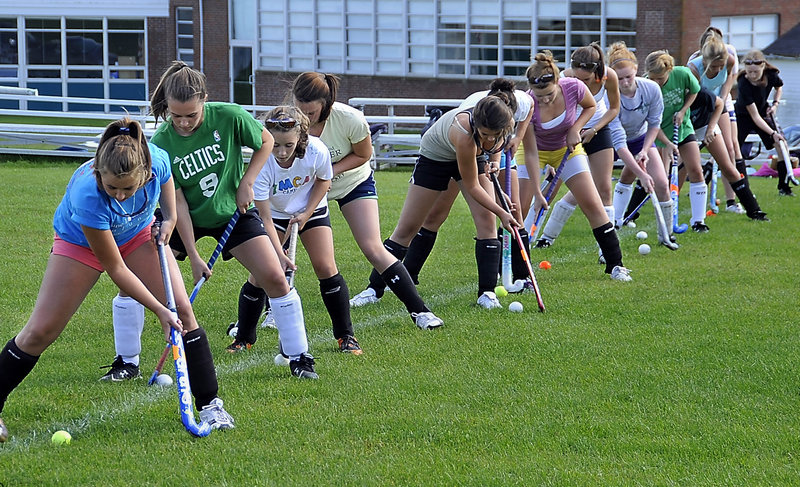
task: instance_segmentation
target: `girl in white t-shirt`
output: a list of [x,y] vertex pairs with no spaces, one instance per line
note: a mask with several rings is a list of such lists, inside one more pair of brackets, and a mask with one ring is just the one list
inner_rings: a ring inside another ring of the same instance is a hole
[[334,337],[338,340],[339,351],[360,355],[362,351],[354,335],[350,314],[349,293],[346,282],[339,272],[335,261],[333,240],[326,196],[330,188],[333,172],[329,151],[321,140],[308,134],[309,120],[299,109],[289,106],[279,106],[267,113],[264,124],[275,140],[272,153],[257,177],[254,187],[255,203],[265,223],[271,222],[277,231],[279,240],[273,242],[279,252],[284,269],[295,267],[282,252],[280,242],[292,224],[298,223],[298,235],[309,256],[313,269],[320,283],[321,295],[332,321]]

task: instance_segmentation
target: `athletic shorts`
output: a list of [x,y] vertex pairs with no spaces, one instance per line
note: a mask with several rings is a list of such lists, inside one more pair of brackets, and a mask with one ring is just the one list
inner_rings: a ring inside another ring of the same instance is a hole
[[607,125],[598,131],[588,144],[583,144],[583,148],[588,156],[606,149],[613,148],[613,144],[611,135],[611,131]]
[[374,170],[368,178],[358,185],[346,195],[336,200],[340,209],[346,204],[357,199],[378,199],[376,185],[374,177]]
[[[251,208],[244,214],[242,214],[231,232],[227,241],[223,248],[221,253],[223,260],[229,260],[233,257],[230,251],[239,245],[253,238],[260,236],[267,236],[264,224],[256,208]],[[218,242],[227,227],[227,222],[225,225],[215,228],[210,228],[194,227],[194,234],[195,242],[203,237],[209,236],[213,238]],[[171,248],[177,253],[177,259],[183,261],[187,257],[186,250],[177,230],[172,235],[169,243]],[[157,209],[157,218],[160,218],[160,213]]]
[[[564,167],[561,171],[559,178],[563,181],[567,181],[573,176],[582,172],[589,172],[589,168],[587,155],[581,144],[578,144],[575,151],[572,152],[567,160]],[[567,147],[553,151],[539,151],[539,160],[540,168],[544,168],[548,164],[557,171],[565,153]]]
[[[307,230],[318,227],[331,227],[329,208],[327,205],[323,208],[317,208],[301,230],[297,234],[301,234]],[[282,232],[287,232],[288,226],[290,219],[286,218],[273,218],[272,221],[274,227]]]
[[411,178],[411,184],[437,191],[445,191],[449,184],[451,178],[458,182],[462,179],[458,167],[457,161],[436,161],[420,155],[415,165]]
[[682,146],[691,142],[693,142],[697,143],[697,139],[694,133],[690,133],[692,134],[687,135],[683,140],[678,143],[678,147]]
[[[627,141],[627,147],[631,153],[635,156],[642,151],[644,147],[644,142],[647,134],[641,136]],[[653,143],[651,147],[655,148],[657,146]]]
[[[695,136],[699,141],[703,141],[705,137],[707,130],[707,125],[706,125],[695,130]],[[719,126],[715,126],[713,131],[715,135],[720,136],[722,132]]]
[[[68,242],[62,239],[56,234],[54,237],[54,242],[51,253],[54,255],[60,255],[70,258],[88,266],[102,273],[105,269],[90,248]],[[151,226],[149,225],[138,233],[132,239],[118,247],[123,260],[134,251],[146,243],[151,240]]]

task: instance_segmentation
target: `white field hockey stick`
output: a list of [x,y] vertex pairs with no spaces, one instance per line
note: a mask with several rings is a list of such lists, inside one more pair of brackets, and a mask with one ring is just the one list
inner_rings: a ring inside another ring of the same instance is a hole
[[[237,208],[226,227],[220,239],[207,264],[209,270],[213,267],[229,237],[232,230],[241,215],[240,211]],[[161,356],[153,373],[148,381],[147,385],[153,385],[161,372],[171,346],[168,343]],[[193,289],[189,299],[190,303],[193,303],[200,289],[207,279],[204,274]]]
[[[796,186],[800,184],[794,176],[793,169],[791,163],[791,155],[786,142],[785,139],[780,139],[776,145],[776,150],[780,153],[787,172],[784,183],[787,184],[791,183]],[[778,133],[782,136],[784,136],[783,131],[776,118],[773,113],[771,117]]]
[[[513,277],[511,261],[511,234],[504,228],[502,232],[502,259],[501,274],[503,287],[508,290],[513,286]],[[505,157],[505,186],[507,194],[511,195],[511,153],[508,151],[504,153]]]
[[719,213],[719,206],[717,203],[717,197],[718,167],[717,160],[712,158],[712,171],[710,183],[709,188],[709,207],[714,214]]
[[[547,202],[549,208],[550,205],[555,196],[555,189],[558,184],[559,178],[566,164],[568,158],[571,153],[570,149],[567,148],[561,161],[557,168],[552,180],[549,184],[547,191],[544,197]],[[542,225],[545,208],[540,208],[533,225],[531,230],[535,235],[531,241],[535,241],[539,233],[539,229],[544,225]]]
[[680,247],[678,244],[670,240],[670,233],[667,227],[660,204],[656,196],[655,191],[653,191],[647,195],[652,202],[656,217],[656,222],[660,231],[659,232],[663,237],[664,240],[660,240],[659,243],[671,250],[676,250]]
[[646,202],[651,199],[651,195],[649,192],[642,201],[638,204],[636,208],[632,211],[623,219],[622,226],[625,227],[629,222],[635,218],[639,211]]
[[[512,227],[514,235],[520,248],[520,252],[524,261],[526,264],[530,280],[537,300],[537,304],[540,312],[544,312],[545,308],[539,287],[536,279],[527,253],[524,246],[518,230],[516,227]],[[509,212],[509,206],[496,175],[492,172],[491,176],[495,191],[501,202],[503,209],[507,212]]]
[[[171,328],[170,333],[171,346],[174,360],[179,402],[179,409],[182,422],[187,431],[198,438],[208,436],[212,429],[210,424],[203,422],[199,424],[195,421],[193,401],[189,379],[182,336],[178,330]],[[166,296],[166,305],[177,319],[177,313],[165,245],[158,244],[158,254]]]
[[[678,224],[678,206],[679,202],[678,181],[678,156],[673,151],[670,172],[670,193],[673,204],[673,232],[680,234],[685,233],[688,229],[688,224]],[[673,143],[677,146],[678,144],[679,132],[679,125],[674,123],[673,130]]]
[[[289,234],[287,255],[293,266],[295,263],[298,232],[299,225],[296,221],[290,225]],[[295,275],[296,271],[291,269],[286,269],[285,275],[290,288],[294,286]]]

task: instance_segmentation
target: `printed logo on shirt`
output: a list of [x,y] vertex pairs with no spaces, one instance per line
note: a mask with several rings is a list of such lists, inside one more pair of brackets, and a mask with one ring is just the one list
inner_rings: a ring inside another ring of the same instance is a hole
[[283,180],[276,182],[273,186],[272,194],[274,195],[279,193],[286,194],[290,194],[296,191],[297,188],[306,184],[311,180],[310,176],[305,176],[305,178],[300,176],[296,176],[293,178],[287,178]]
[[213,132],[213,136],[216,142],[220,142],[221,140],[221,138],[219,134],[218,130],[214,130]]
[[188,154],[182,158],[178,157],[173,161],[173,165],[177,165],[181,176],[185,181],[190,178],[221,162],[225,162],[225,157],[218,143],[213,145],[202,147]]

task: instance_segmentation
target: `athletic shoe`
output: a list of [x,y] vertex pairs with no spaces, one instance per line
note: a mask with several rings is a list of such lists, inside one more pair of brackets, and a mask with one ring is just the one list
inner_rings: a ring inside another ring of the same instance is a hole
[[753,220],[769,222],[770,220],[766,215],[766,213],[762,211],[759,210],[751,214],[746,215]]
[[226,351],[230,353],[235,353],[243,351],[250,351],[253,345],[244,341],[241,341],[237,339],[233,339],[235,340],[227,347],[226,346]]
[[381,299],[376,296],[376,293],[374,289],[368,287],[368,288],[361,292],[355,296],[350,300],[350,307],[360,307],[365,305],[378,303]]
[[497,298],[495,293],[491,291],[486,291],[478,298],[477,303],[480,306],[487,309],[503,308],[501,304]]
[[319,379],[318,374],[315,372],[314,367],[315,362],[313,357],[309,353],[304,353],[297,359],[291,360],[289,364],[292,375],[301,379]]
[[223,407],[223,401],[219,398],[214,398],[209,404],[203,407],[199,413],[200,421],[207,423],[214,429],[225,430],[234,428],[234,420],[230,415]]
[[361,355],[363,352],[358,342],[354,336],[347,335],[347,336],[338,339],[339,350],[342,352],[346,352],[355,355]]
[[725,210],[725,211],[737,214],[745,214],[746,212],[742,207],[740,204],[736,203],[737,204],[728,205]]
[[264,312],[264,318],[260,326],[263,328],[269,327],[268,328],[276,329],[275,320],[270,307]]
[[99,380],[118,382],[134,379],[141,377],[139,366],[133,364],[124,362],[121,356],[118,355],[111,365],[100,367],[101,368],[109,368],[110,370],[103,376]]
[[606,261],[604,255],[601,253],[598,258],[598,264],[601,265],[605,265],[606,263]]
[[705,223],[701,222],[696,222],[692,224],[692,230],[697,233],[708,233],[710,229],[709,228]]
[[443,325],[443,321],[431,312],[422,312],[420,313],[412,313],[411,315],[414,320],[416,325],[421,329],[426,330],[437,328]]
[[551,246],[552,244],[553,243],[545,238],[540,238],[536,243],[535,247],[538,248],[547,248]]
[[632,277],[630,275],[630,270],[622,266],[615,266],[612,270],[611,275],[611,279],[623,282],[628,282],[632,281]]
[[778,192],[780,196],[787,196],[791,197],[795,196],[791,189],[789,185],[785,183],[782,183],[778,185]]
[[0,419],[0,443],[2,443],[6,441],[9,435],[8,430],[1,418]]
[[282,353],[278,353],[274,358],[274,362],[276,366],[289,366],[290,362],[290,358]]
[[238,321],[229,324],[228,329],[227,327],[226,334],[231,337],[235,338],[238,333]]

